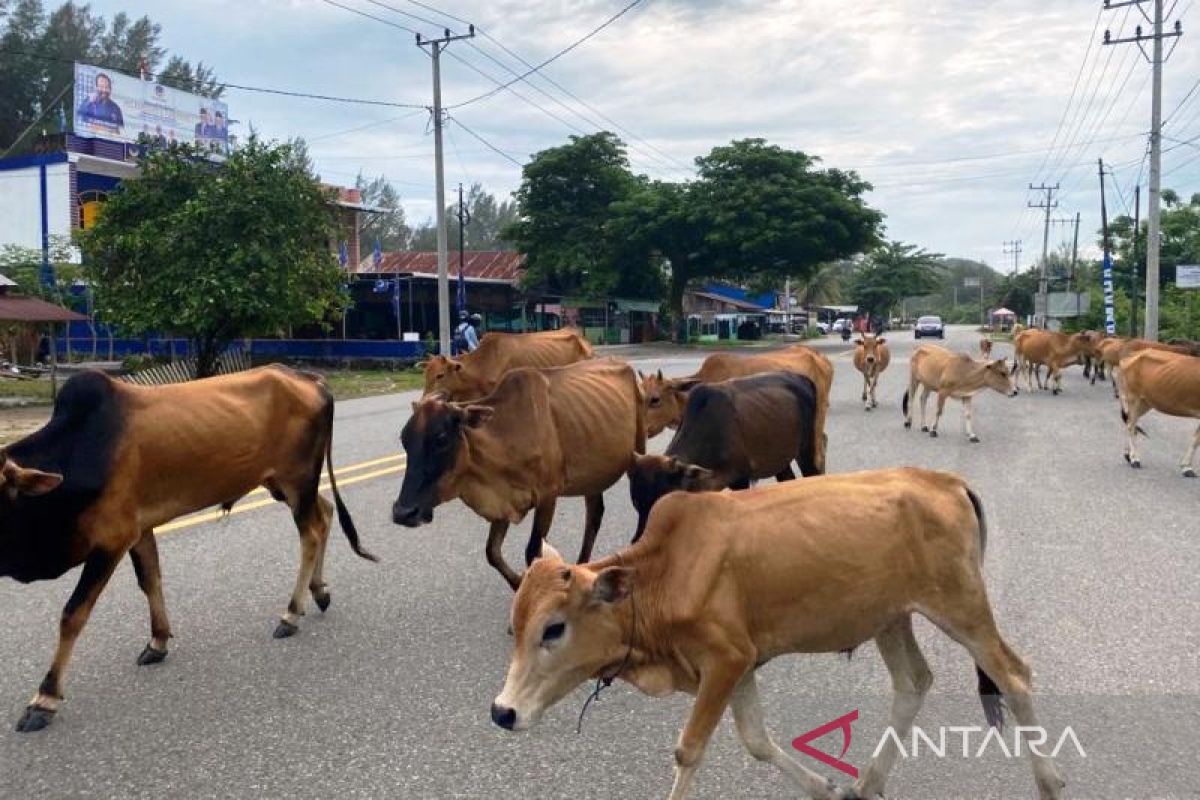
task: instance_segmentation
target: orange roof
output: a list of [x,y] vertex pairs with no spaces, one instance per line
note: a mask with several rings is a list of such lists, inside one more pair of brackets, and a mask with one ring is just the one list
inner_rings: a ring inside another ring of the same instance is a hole
[[[466,251],[464,255],[464,269],[467,279],[483,279],[516,282],[523,273],[524,258],[520,253],[503,251]],[[437,274],[437,252],[399,251],[383,254],[381,262],[376,268],[371,257],[365,258],[359,269],[359,274]],[[457,276],[459,265],[458,251],[451,251],[449,255],[449,270],[451,277]]]

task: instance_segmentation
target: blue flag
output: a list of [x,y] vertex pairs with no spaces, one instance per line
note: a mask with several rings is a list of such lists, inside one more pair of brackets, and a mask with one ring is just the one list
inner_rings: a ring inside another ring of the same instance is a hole
[[376,238],[373,255],[373,264],[375,268],[379,267],[382,261],[383,257],[380,240]]
[[1105,311],[1105,320],[1106,332],[1110,335],[1115,335],[1116,331],[1114,300],[1114,285],[1112,260],[1110,254],[1105,251],[1103,263],[1103,287]]
[[456,298],[456,309],[460,314],[465,310],[467,305],[466,294],[466,282],[463,268],[460,264],[460,267],[457,281]]
[[398,326],[400,323],[400,304],[401,300],[400,287],[400,280],[398,276],[392,281],[393,287],[393,295],[392,300],[393,310],[396,317]]
[[346,266],[348,262],[348,253],[345,241],[339,242],[339,262],[342,267]]

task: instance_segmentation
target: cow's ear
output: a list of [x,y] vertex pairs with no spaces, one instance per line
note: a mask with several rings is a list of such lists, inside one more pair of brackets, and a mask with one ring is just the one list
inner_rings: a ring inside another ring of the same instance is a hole
[[428,367],[431,362],[428,360],[417,361],[412,367],[417,370],[424,370]]
[[689,379],[685,380],[674,381],[671,386],[676,390],[682,393],[686,393],[702,382],[698,379]]
[[602,604],[613,604],[629,596],[632,590],[634,574],[632,569],[614,566],[605,569],[598,573],[592,588],[591,597],[594,602]]
[[450,361],[451,366],[454,371],[461,371],[463,368],[463,363],[456,361]]
[[876,343],[879,344],[886,344],[886,339],[882,337],[876,337]]
[[696,465],[686,464],[683,469],[683,475],[681,488],[686,491],[695,491],[705,489],[712,478],[714,473],[710,470]]
[[474,428],[478,428],[491,419],[494,414],[494,408],[489,406],[475,405],[469,405],[464,410],[464,420],[467,427]]
[[59,486],[63,480],[63,475],[56,473],[48,473],[34,469],[22,468],[11,462],[4,465],[3,472],[6,485],[13,487],[22,494],[29,496],[40,496],[46,494]]
[[661,368],[657,370],[656,376],[658,381],[663,381],[664,377]]

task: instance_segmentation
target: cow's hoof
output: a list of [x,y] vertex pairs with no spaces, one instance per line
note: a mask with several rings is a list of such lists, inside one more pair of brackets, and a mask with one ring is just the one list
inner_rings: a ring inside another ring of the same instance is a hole
[[905,421],[903,426],[907,429],[911,429],[912,425],[912,421]]
[[931,430],[930,429],[929,434],[931,438],[937,438],[939,433],[935,430]]
[[1193,468],[1189,467],[1182,470],[1182,476],[1186,478],[1194,478],[1198,476],[1196,472]]
[[33,705],[29,705],[15,727],[17,732],[28,733],[39,731],[49,726],[53,720],[55,711]]
[[331,595],[327,592],[313,594],[314,601],[321,612],[326,612],[331,603]]
[[873,399],[871,403],[872,408],[878,407],[878,401]]
[[1053,395],[1057,395],[1061,394],[1061,390],[1059,389],[1055,389],[1051,391]]
[[168,651],[155,649],[149,643],[137,658],[137,665],[142,666],[154,664],[163,662],[167,656]]
[[1141,465],[1140,460],[1134,459],[1129,459],[1129,463],[1132,468],[1136,469],[1140,469]]
[[981,439],[977,436],[970,436],[968,440],[972,443],[980,443]]
[[865,412],[869,412],[872,410],[872,406],[870,404],[866,404],[868,405],[864,406],[864,410]]
[[281,620],[277,626],[273,633],[273,638],[278,639],[289,638],[298,632],[298,626],[285,620]]
[[920,428],[922,432],[929,432],[929,430],[928,426],[924,425]]

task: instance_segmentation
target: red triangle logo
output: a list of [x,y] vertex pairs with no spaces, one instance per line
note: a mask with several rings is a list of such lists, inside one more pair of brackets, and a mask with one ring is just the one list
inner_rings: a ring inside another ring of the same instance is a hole
[[[792,748],[820,762],[836,769],[855,779],[860,774],[857,768],[841,759],[846,753],[851,743],[852,735],[851,724],[858,719],[860,712],[856,709],[851,712],[811,730],[792,740]],[[814,748],[809,743],[836,730],[842,730],[843,746],[839,756],[835,757]]]

